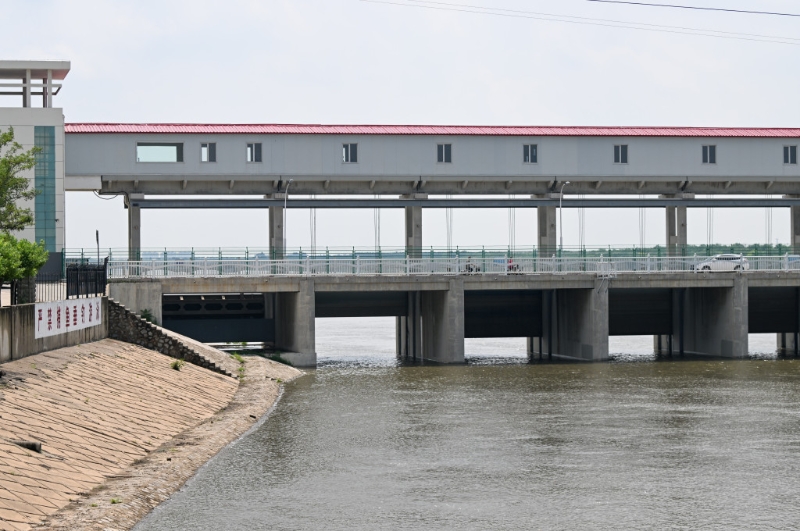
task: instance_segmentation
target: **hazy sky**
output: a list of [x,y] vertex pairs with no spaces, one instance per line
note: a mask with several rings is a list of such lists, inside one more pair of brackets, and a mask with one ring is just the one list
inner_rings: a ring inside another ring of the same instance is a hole
[[[747,34],[799,38],[800,18],[644,7],[575,0],[444,0],[421,9],[408,0],[388,0],[398,5],[357,0],[83,1],[3,1],[3,59],[70,59],[73,67],[55,104],[64,108],[67,122],[373,123],[436,124],[566,125],[799,126],[800,122],[798,57],[800,45],[759,42],[680,34],[679,27]],[[268,243],[265,211],[143,211],[143,246],[263,246]],[[67,195],[67,247],[94,246],[94,229],[100,228],[103,247],[125,247],[127,217],[120,200],[103,201],[83,192]],[[374,240],[372,211],[318,211],[317,245],[371,245]],[[459,245],[506,245],[509,238],[507,211],[455,211],[452,240]],[[639,211],[596,211],[586,211],[587,244],[638,243]],[[762,242],[766,239],[764,209],[743,212],[719,210],[714,216],[714,239],[723,242]],[[685,5],[800,12],[797,0],[675,0]],[[424,245],[444,245],[446,236],[444,210],[424,212]],[[384,245],[403,245],[402,211],[383,211],[381,240]],[[309,211],[289,212],[289,245],[309,245]],[[516,244],[532,245],[536,231],[535,211],[516,211]],[[705,209],[689,211],[689,243],[704,243],[707,237]],[[664,242],[664,212],[648,210],[645,239],[652,244]],[[788,210],[774,210],[773,239],[788,242]],[[564,211],[565,246],[578,242],[577,211]],[[610,20],[664,26],[661,32],[621,28]],[[454,11],[452,5],[489,7],[506,16]],[[562,23],[540,13],[584,18]]]

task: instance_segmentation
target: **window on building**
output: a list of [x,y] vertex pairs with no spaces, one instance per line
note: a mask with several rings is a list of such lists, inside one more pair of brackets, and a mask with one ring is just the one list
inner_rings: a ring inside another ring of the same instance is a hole
[[201,162],[216,162],[216,143],[201,143]]
[[703,145],[702,148],[702,160],[703,164],[716,164],[716,145]]
[[793,146],[784,146],[784,164],[797,164],[797,145]]
[[262,162],[262,143],[247,143],[246,158],[247,162]]
[[183,162],[183,143],[159,143],[139,142],[136,147],[136,158],[137,162]]
[[437,161],[441,163],[452,163],[452,144],[437,144]]
[[527,144],[523,146],[523,162],[533,164],[538,163],[538,146],[535,144]]
[[344,163],[358,163],[357,150],[357,143],[348,143],[343,145],[343,159],[342,159]]
[[614,145],[614,163],[619,164],[628,164],[628,145]]

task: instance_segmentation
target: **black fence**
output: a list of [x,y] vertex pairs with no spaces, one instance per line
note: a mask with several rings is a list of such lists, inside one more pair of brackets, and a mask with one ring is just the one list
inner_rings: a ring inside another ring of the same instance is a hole
[[75,298],[99,296],[105,295],[107,283],[107,258],[104,263],[99,265],[77,264],[67,266],[63,275],[59,273],[39,273],[34,277],[15,281],[4,284],[0,290],[3,306],[41,302],[50,302]]
[[67,266],[65,272],[66,282],[67,298],[74,298],[96,296],[104,295],[106,291],[107,279],[107,268],[108,258],[106,258],[102,264],[72,264]]

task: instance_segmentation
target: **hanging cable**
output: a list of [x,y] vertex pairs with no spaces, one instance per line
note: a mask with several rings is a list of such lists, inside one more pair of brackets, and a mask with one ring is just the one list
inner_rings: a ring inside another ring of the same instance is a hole
[[[767,246],[772,245],[773,225],[773,209],[769,207],[765,207],[765,238]],[[766,195],[767,199],[771,199],[773,195]]]
[[707,245],[710,249],[714,241],[714,214],[712,208],[707,208]]
[[[449,254],[452,248],[452,236],[453,214],[453,209],[449,207],[445,209],[446,221],[446,242],[448,253]],[[451,199],[453,194],[446,194],[446,199]]]
[[[509,250],[513,251],[515,247],[515,218],[516,208],[508,208],[508,242]],[[513,200],[515,197],[514,193],[509,196]]]
[[[579,238],[578,239],[580,249],[583,250],[585,246],[585,208],[582,207],[578,209],[578,212]],[[579,195],[580,199],[585,199],[585,194]]]
[[[380,208],[375,208],[373,213],[374,219],[373,218],[374,228],[374,242],[375,250],[380,251],[381,241],[380,237],[381,229]],[[375,199],[379,199],[380,197],[377,193],[374,197]]]
[[[310,251],[312,255],[315,254],[316,246],[316,208],[311,208],[309,212],[310,214]],[[311,194],[309,198],[314,199],[315,195]]]
[[[640,250],[644,249],[646,242],[646,211],[644,207],[639,207],[639,244]],[[644,195],[639,194],[640,199],[644,199]]]

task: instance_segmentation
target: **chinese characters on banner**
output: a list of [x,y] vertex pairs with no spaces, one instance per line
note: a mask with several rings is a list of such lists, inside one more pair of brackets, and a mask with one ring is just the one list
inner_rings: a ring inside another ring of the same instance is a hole
[[64,301],[37,303],[35,305],[34,325],[35,339],[52,336],[83,329],[102,324],[102,300],[99,296],[94,298],[76,299]]

